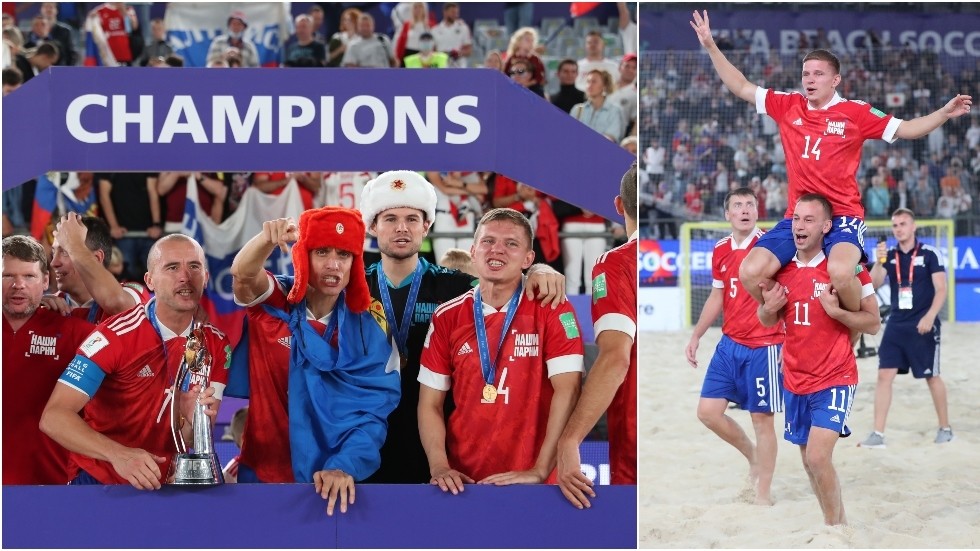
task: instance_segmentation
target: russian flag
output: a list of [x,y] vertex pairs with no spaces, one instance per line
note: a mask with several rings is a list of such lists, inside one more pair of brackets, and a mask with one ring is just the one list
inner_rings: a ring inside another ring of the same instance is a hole
[[86,38],[84,64],[86,66],[118,66],[118,62],[115,59],[108,45],[105,34],[102,28],[98,15],[88,16],[85,24]]
[[84,216],[93,216],[98,215],[97,194],[94,184],[83,198],[79,199],[74,195],[80,184],[76,172],[68,172],[65,181],[61,183],[62,173],[54,172],[42,175],[38,178],[32,210],[30,232],[33,237],[39,241],[44,241],[53,227],[52,218],[56,213],[76,212]]

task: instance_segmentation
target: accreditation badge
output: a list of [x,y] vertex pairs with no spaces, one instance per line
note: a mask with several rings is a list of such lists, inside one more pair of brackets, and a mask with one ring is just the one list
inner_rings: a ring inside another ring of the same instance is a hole
[[902,286],[899,290],[899,302],[898,306],[900,310],[911,310],[913,302],[913,295],[912,288]]

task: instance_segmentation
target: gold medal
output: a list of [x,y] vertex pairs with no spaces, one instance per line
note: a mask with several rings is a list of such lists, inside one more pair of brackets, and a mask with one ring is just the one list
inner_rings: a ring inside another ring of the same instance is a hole
[[497,391],[493,384],[486,384],[483,389],[483,399],[487,402],[494,402],[497,396]]

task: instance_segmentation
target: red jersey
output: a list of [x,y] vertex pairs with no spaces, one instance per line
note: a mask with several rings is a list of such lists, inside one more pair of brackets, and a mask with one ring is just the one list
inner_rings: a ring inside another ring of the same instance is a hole
[[[184,353],[187,331],[180,337],[159,323],[160,334],[149,317],[148,306],[142,304],[101,323],[78,348],[78,354],[58,382],[89,394],[71,382],[80,380],[77,375],[93,366],[105,373],[104,378],[83,410],[83,417],[92,429],[125,446],[143,449],[153,454],[167,458],[167,463],[160,465],[162,483],[177,451],[170,428],[170,409],[169,392]],[[205,346],[213,355],[210,373],[201,373],[200,378],[209,376],[219,398],[227,380],[231,351],[227,337],[211,325],[205,325]],[[129,484],[120,477],[109,462],[70,452],[69,474],[73,479],[81,468],[103,484]]]
[[798,198],[807,193],[820,193],[831,202],[834,216],[848,216],[865,218],[856,178],[864,141],[871,139],[882,139],[890,143],[895,141],[895,135],[901,120],[880,111],[863,101],[843,99],[837,94],[824,109],[811,109],[805,96],[798,92],[780,92],[759,87],[756,93],[757,113],[769,115],[777,123],[785,155],[789,186],[786,217],[791,217]]
[[742,286],[739,279],[740,264],[764,232],[756,227],[744,242],[736,243],[733,233],[716,242],[712,257],[712,288],[723,289],[723,306],[724,318],[722,332],[734,341],[750,348],[756,348],[783,343],[785,337],[783,324],[778,324],[772,327],[763,326],[757,316],[758,303]]
[[[817,297],[830,286],[826,257],[821,251],[809,262],[804,264],[795,258],[776,275],[776,281],[788,288],[787,303],[784,308],[786,331],[786,342],[783,348],[783,372],[785,388],[797,395],[809,394],[835,386],[854,385],[858,384],[858,372],[847,326],[827,315]],[[863,268],[858,276],[862,289],[862,299],[874,293],[869,273]]]
[[[287,305],[287,293],[273,276],[267,272],[270,283],[268,292],[247,306],[250,402],[249,413],[243,432],[243,441],[239,462],[254,470],[259,480],[268,483],[295,483],[290,450],[288,411],[288,379],[292,334],[287,324],[266,311],[263,303],[284,310]],[[321,321],[308,320],[322,336],[327,326]]]
[[637,326],[636,306],[637,302],[637,238],[635,234],[627,243],[609,251],[599,257],[592,271],[592,321],[596,340],[604,330],[619,331],[628,335],[633,341],[628,374],[618,389],[607,411],[607,423],[609,436],[611,483],[616,484],[637,484],[636,466],[637,350],[636,338]]
[[121,63],[133,61],[126,21],[125,20],[134,9],[127,6],[125,12],[118,11],[113,5],[106,3],[98,6],[92,11],[90,16],[98,17],[102,28],[106,36],[107,42],[116,60]]
[[14,331],[4,316],[3,323],[3,404],[2,408],[3,448],[3,470],[2,481],[3,485],[66,484],[70,479],[68,472],[68,451],[40,431],[39,426],[41,415],[59,377],[73,357],[77,348],[94,327],[87,322],[40,307],[21,328]]
[[473,309],[475,288],[441,306],[434,312],[421,358],[419,380],[421,384],[443,391],[452,391],[456,408],[448,419],[446,446],[451,466],[477,480],[502,472],[531,469],[535,464],[545,436],[553,391],[549,377],[564,373],[583,371],[584,347],[572,307],[567,302],[555,309],[522,296],[501,353],[497,356],[497,347],[506,315],[506,306],[501,312],[484,303],[483,308],[490,356],[499,358],[494,378],[498,394],[493,402],[483,401],[484,381],[476,335]]
[[[91,324],[96,325],[101,323],[110,316],[92,299],[87,302],[82,306],[73,301],[69,295],[59,291],[57,295],[65,299],[72,308],[71,316],[85,320]],[[147,304],[152,298],[150,291],[144,285],[134,282],[126,282],[120,284],[125,291],[133,297],[137,304]]]

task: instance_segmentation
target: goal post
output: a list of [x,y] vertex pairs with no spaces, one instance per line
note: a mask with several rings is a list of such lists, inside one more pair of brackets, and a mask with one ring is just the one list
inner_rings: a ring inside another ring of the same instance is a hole
[[[684,309],[682,316],[684,326],[689,329],[697,322],[704,304],[712,290],[711,261],[714,245],[732,231],[730,223],[723,221],[707,221],[703,222],[688,222],[681,225],[679,239],[678,279],[683,295],[682,305]],[[954,222],[950,220],[925,219],[916,221],[917,237],[921,243],[938,249],[946,262],[947,294],[946,302],[938,317],[950,322],[955,320],[955,268],[952,264],[954,241]],[[866,220],[865,248],[871,258],[878,241],[885,239],[889,247],[897,244],[892,234],[890,220]],[[768,230],[773,227],[777,221],[758,221],[758,227]],[[882,292],[886,299],[891,299],[887,293]],[[720,326],[721,318],[714,324]]]

